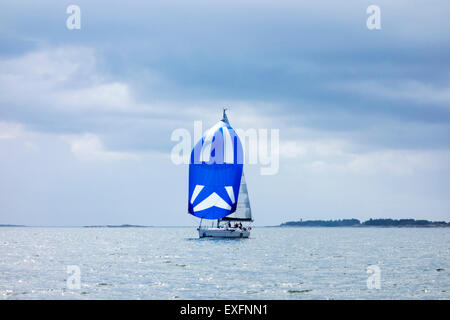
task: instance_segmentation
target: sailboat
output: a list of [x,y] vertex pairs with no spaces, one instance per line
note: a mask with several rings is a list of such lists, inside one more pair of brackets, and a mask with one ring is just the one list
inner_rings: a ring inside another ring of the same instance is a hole
[[[238,136],[230,124],[224,107],[222,119],[206,132],[194,147],[191,153],[189,169],[189,180],[188,213],[200,219],[200,224],[197,229],[200,238],[246,238],[250,236],[251,227],[242,224],[253,222],[252,215],[246,182],[243,170],[243,151],[242,144]],[[203,220],[212,221],[210,226],[202,224]]]

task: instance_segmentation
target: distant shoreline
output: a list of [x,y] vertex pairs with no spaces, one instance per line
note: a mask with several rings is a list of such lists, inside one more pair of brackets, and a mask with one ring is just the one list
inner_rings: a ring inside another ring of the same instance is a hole
[[[450,227],[450,222],[440,221],[417,220],[413,219],[372,219],[362,222],[357,219],[343,219],[341,220],[310,220],[290,221],[279,224],[281,225],[257,226],[251,226],[254,228],[266,228],[289,227],[317,227],[330,228],[341,227],[364,228],[444,228]],[[0,227],[22,228],[191,228],[195,226],[153,226],[128,224],[114,225],[84,225],[78,226],[34,226],[10,224],[0,224]]]
[[362,222],[357,219],[344,219],[340,220],[311,220],[289,221],[281,224],[276,227],[358,227],[376,227],[389,228],[387,227],[396,228],[443,228],[450,227],[450,223],[443,221],[430,221],[426,220],[404,219],[372,219]]
[[124,224],[120,225],[101,225],[83,226],[83,228],[152,228],[153,226],[135,225],[127,224]]
[[4,224],[0,224],[0,227],[22,227],[33,228],[33,227],[37,228],[42,227],[47,228],[152,228],[155,226],[135,225],[128,224],[116,225],[96,225],[76,226],[30,226],[24,225]]
[[22,225],[6,224],[0,224],[0,227],[27,227],[26,225]]

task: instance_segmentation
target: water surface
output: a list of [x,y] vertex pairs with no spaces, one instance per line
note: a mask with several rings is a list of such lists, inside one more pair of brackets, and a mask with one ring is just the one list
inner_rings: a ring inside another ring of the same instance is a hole
[[[4,299],[450,299],[450,229],[429,228],[254,228],[250,239],[227,240],[198,239],[194,228],[0,228],[0,297]],[[71,289],[67,288],[67,266],[77,265],[81,272],[81,289]],[[368,289],[366,282],[368,277],[367,266],[376,265],[381,269],[380,289]]]

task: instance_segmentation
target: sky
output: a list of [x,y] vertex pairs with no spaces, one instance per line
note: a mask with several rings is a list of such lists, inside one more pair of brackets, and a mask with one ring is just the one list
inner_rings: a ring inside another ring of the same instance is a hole
[[[234,128],[279,129],[279,170],[274,175],[261,175],[261,164],[248,164],[244,167],[255,224],[261,226],[302,219],[387,218],[409,218],[450,221],[450,4],[446,0],[296,1],[281,0],[207,1],[193,0],[111,1],[4,1],[0,2],[0,224],[67,226],[117,224],[132,224],[166,226],[196,226],[197,219],[187,214],[188,166],[174,164],[169,156],[176,143],[170,139],[175,129],[183,128],[193,132],[194,121],[202,121],[205,130],[220,120],[223,106],[229,106],[228,116]],[[373,4],[380,7],[381,30],[369,30],[366,25],[368,6]],[[77,4],[81,10],[80,29],[67,29],[67,6]]]

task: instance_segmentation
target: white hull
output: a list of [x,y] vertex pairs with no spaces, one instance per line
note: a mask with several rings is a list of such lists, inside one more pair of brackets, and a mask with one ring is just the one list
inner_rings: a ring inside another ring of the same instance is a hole
[[248,238],[250,234],[250,231],[246,231],[236,228],[198,228],[199,236],[199,238],[203,238],[207,237],[214,238]]

